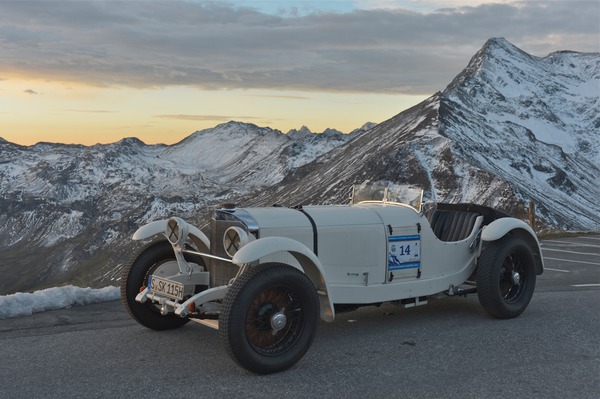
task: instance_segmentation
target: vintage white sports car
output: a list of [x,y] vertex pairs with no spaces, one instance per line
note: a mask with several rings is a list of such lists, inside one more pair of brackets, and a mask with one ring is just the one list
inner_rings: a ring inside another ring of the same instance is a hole
[[354,189],[351,204],[344,206],[326,206],[239,208],[229,204],[213,211],[209,237],[199,229],[176,217],[147,224],[135,232],[133,240],[145,240],[158,235],[163,237],[144,246],[124,270],[121,284],[122,302],[131,316],[144,326],[157,330],[177,328],[192,320],[220,330],[220,335],[229,354],[239,365],[254,373],[263,374],[285,370],[301,359],[313,342],[319,318],[330,323],[338,312],[389,302],[408,307],[426,304],[428,296],[444,293],[448,295],[477,294],[483,309],[495,318],[511,318],[520,315],[528,305],[535,289],[536,275],[543,273],[543,262],[537,237],[528,224],[487,207],[473,204],[422,204],[422,191],[398,190],[413,197],[403,201],[395,191],[365,185]]

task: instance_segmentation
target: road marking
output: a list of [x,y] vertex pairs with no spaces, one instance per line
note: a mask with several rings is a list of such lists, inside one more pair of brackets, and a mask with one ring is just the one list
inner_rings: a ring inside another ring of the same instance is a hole
[[544,256],[543,259],[546,260],[546,259],[551,260],[562,261],[572,263],[578,263],[589,264],[599,266],[600,264],[600,263],[589,262],[583,261],[571,260],[567,259],[563,259],[547,257]]
[[581,237],[577,237],[583,239],[598,240],[600,241],[600,237],[595,237],[579,236]]
[[600,256],[600,254],[598,253],[587,253],[571,251],[562,250],[549,248],[542,248],[543,251],[549,251],[562,252],[575,254],[586,255]]
[[576,285],[571,285],[574,287],[600,287],[600,284],[578,284]]
[[600,245],[588,244],[581,243],[577,242],[572,242],[553,240],[544,240],[542,244],[540,245],[544,246],[544,243],[557,243],[564,244],[570,246],[579,246],[596,248],[600,248]]
[[546,270],[558,272],[569,273],[570,271],[560,269],[556,269],[550,268],[545,267],[544,270],[545,272]]

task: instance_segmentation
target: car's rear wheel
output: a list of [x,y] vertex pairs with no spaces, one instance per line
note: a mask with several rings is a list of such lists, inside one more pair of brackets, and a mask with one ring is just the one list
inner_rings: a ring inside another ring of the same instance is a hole
[[149,301],[142,303],[137,302],[135,298],[143,287],[147,286],[149,278],[153,273],[161,273],[167,276],[179,273],[179,268],[171,245],[167,240],[151,243],[141,248],[128,265],[123,270],[121,281],[121,300],[128,313],[140,324],[153,330],[166,330],[178,328],[187,323],[189,319],[173,315],[161,315],[159,306]]
[[241,366],[254,373],[265,374],[282,371],[289,368],[302,358],[311,345],[315,335],[319,317],[319,304],[315,288],[309,278],[299,270],[287,265],[279,264],[262,264],[248,270],[236,279],[229,289],[223,304],[219,320],[220,334],[230,356]]
[[532,297],[536,281],[535,262],[533,252],[529,244],[522,238],[515,236],[507,235],[501,239],[490,243],[483,251],[479,259],[476,279],[478,296],[480,303],[486,312],[496,318],[504,319],[517,317],[526,309]]

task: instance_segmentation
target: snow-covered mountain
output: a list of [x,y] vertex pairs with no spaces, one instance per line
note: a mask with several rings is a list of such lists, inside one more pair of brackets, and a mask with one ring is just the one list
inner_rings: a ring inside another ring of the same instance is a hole
[[543,208],[546,222],[563,228],[596,229],[600,228],[600,207],[598,203],[600,194],[600,54],[586,54],[562,51],[540,58],[528,55],[502,39],[491,40],[475,56],[466,70],[445,90],[441,104],[441,134],[456,143],[456,154],[476,167],[490,172],[508,182],[522,198],[532,199]]
[[58,282],[88,283],[113,281],[119,274],[120,265],[127,261],[131,247],[130,235],[143,223],[177,214],[198,222],[208,213],[209,207],[247,195],[279,182],[292,170],[345,143],[351,136],[330,131],[325,134],[311,134],[294,138],[275,130],[237,122],[231,122],[197,132],[175,145],[147,145],[132,137],[113,144],[89,146],[41,143],[27,147],[0,141],[0,274],[0,295],[8,293],[54,285]]
[[[582,230],[600,230],[600,224],[600,85],[600,53],[589,54],[561,51],[541,58],[528,55],[503,39],[490,39],[472,59],[466,69],[454,79],[444,91],[378,125],[368,132],[337,148],[315,161],[295,170],[275,189],[277,198],[288,198],[289,204],[306,203],[341,202],[348,198],[350,185],[379,180],[397,184],[417,184],[427,189],[426,196],[441,202],[474,202],[499,208],[518,217],[525,217],[525,208],[531,200],[535,202],[542,226],[561,229]],[[276,196],[267,190],[255,200],[268,204]]]
[[0,294],[37,289],[66,283],[97,286],[114,284],[135,245],[129,238],[137,227],[152,220],[177,214],[201,226],[210,206],[224,202],[252,205],[327,203],[346,203],[351,185],[368,181],[418,185],[426,189],[428,197],[447,202],[475,202],[496,207],[518,217],[524,217],[524,205],[534,200],[541,226],[575,230],[600,230],[600,184],[600,54],[557,52],[541,58],[528,55],[503,39],[490,39],[444,91],[378,125],[368,124],[347,136],[331,129],[315,135],[306,127],[286,133],[234,121],[195,133],[175,145],[147,145],[134,138],[107,145],[83,146],[42,143],[25,148],[0,139],[0,274]]

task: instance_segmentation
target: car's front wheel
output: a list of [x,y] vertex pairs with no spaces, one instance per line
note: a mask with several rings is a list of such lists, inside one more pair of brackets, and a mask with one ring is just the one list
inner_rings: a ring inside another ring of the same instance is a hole
[[501,239],[490,243],[482,252],[479,259],[476,279],[478,296],[480,303],[486,312],[496,318],[504,319],[517,317],[526,309],[532,297],[536,282],[535,264],[533,250],[525,240],[516,236],[507,235]]
[[123,270],[121,281],[121,300],[128,313],[140,324],[153,330],[166,330],[178,328],[187,323],[190,319],[178,317],[173,314],[167,315],[161,315],[160,306],[149,301],[141,304],[134,299],[140,291],[147,286],[150,276],[155,273],[162,273],[168,276],[178,273],[179,269],[171,244],[165,240],[160,241],[151,243],[141,248],[128,265]]
[[229,289],[223,304],[219,320],[220,335],[231,358],[241,366],[254,373],[265,374],[282,371],[289,368],[302,358],[310,346],[314,338],[319,318],[319,304],[315,288],[309,278],[299,270],[285,264],[262,264],[248,270],[236,279]]

